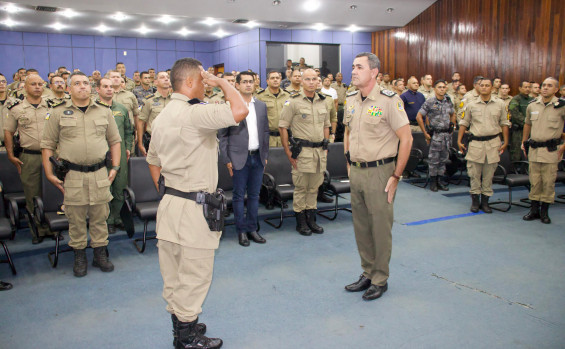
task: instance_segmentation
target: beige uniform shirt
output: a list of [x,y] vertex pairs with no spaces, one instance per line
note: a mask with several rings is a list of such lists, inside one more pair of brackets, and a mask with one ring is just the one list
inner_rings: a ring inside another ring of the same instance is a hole
[[393,87],[391,82],[386,83],[382,81],[380,85],[381,89],[393,90]]
[[[68,100],[58,105],[54,106],[46,122],[40,148],[54,150],[58,149],[58,157],[78,165],[94,165],[105,159],[109,146],[121,142],[119,132],[111,110],[108,106],[102,105],[91,100],[85,114],[73,104],[72,100]],[[65,194],[64,199],[64,204],[75,205],[95,205],[109,202],[112,198],[110,191],[110,182],[108,178],[108,170],[104,167],[95,172],[88,172],[68,171],[64,183]]]
[[335,106],[335,101],[331,95],[324,94],[326,102],[328,106],[328,110],[330,114],[330,123],[337,123],[338,119],[337,118],[337,110]]
[[[535,101],[529,104],[526,111],[526,116],[525,123],[531,125],[531,131],[530,138],[535,141],[541,142],[562,137],[565,117],[565,106],[554,108],[558,105],[558,98],[554,96],[548,105],[543,104],[543,97],[538,97]],[[528,160],[533,162],[552,163],[556,163],[560,161],[558,157],[557,151],[551,152],[545,147],[541,147],[534,149],[530,147],[528,155]]]
[[40,144],[46,119],[49,114],[49,108],[46,101],[43,98],[37,108],[30,104],[27,98],[22,101],[12,106],[13,107],[8,106],[8,111],[6,119],[3,126],[4,130],[14,133],[17,129],[20,136],[20,143],[23,149],[40,151]]
[[303,88],[301,87],[298,89],[294,89],[293,90],[292,85],[289,85],[285,90],[285,91],[290,94],[288,95],[295,93],[299,93],[303,91]]
[[132,92],[135,87],[136,86],[134,81],[131,79],[127,77],[125,77],[125,90]]
[[[278,127],[290,129],[294,138],[305,140],[312,142],[321,142],[324,138],[324,129],[330,127],[330,110],[327,100],[330,99],[333,105],[333,99],[320,94],[315,93],[313,102],[310,101],[303,92],[295,95],[285,102],[280,118]],[[303,147],[297,159],[297,163],[298,171],[306,173],[314,173],[323,172],[326,168],[326,152],[321,148]],[[292,171],[295,171],[293,167]]]
[[[218,129],[236,125],[229,104],[213,104],[201,103],[197,99],[191,100],[183,94],[173,93],[170,101],[152,125],[153,131],[147,158],[149,164],[161,167],[161,174],[164,178],[166,186],[185,192],[194,192],[203,191],[211,193],[216,190],[218,178],[217,166],[219,149],[216,133]],[[194,201],[166,194],[161,201],[158,209],[156,230],[158,239],[194,248],[213,249],[218,248],[221,232],[210,231],[203,214],[203,207]]]
[[204,101],[211,104],[218,104],[225,103],[225,98],[223,93],[221,92],[214,92],[210,95],[204,95]]
[[266,104],[267,108],[267,114],[269,122],[269,131],[278,131],[280,116],[285,102],[289,99],[290,95],[289,93],[282,89],[279,89],[279,93],[276,97],[268,88],[256,94],[256,98],[262,101]]
[[337,82],[333,82],[331,85],[331,87],[335,89],[337,91],[338,99],[338,103],[339,105],[343,105],[345,103],[347,91],[347,86],[344,84],[343,83],[339,84]]
[[505,104],[507,111],[509,106],[511,99],[512,101],[513,96],[508,96],[505,98],[502,97],[498,95],[497,97],[502,100]]
[[409,123],[402,101],[398,95],[391,92],[382,92],[380,86],[376,85],[363,102],[360,92],[347,96],[344,115],[344,123],[349,129],[349,150],[351,160],[357,162],[369,162],[397,156],[399,141],[395,131]]
[[[464,108],[463,116],[458,125],[464,126],[475,136],[486,136],[497,135],[502,132],[502,126],[510,126],[506,109],[503,101],[499,99],[491,99],[486,104],[481,98],[477,98],[468,103]],[[500,137],[496,137],[488,141],[473,141],[469,142],[466,160],[474,162],[483,163],[487,162],[489,164],[498,163],[500,159],[499,154],[499,149],[501,145]]]
[[[6,119],[8,111],[5,104],[10,100],[9,96],[4,102],[5,103],[0,104],[0,143],[2,143],[3,145],[4,139],[4,127],[3,129],[4,120]],[[4,147],[0,144],[0,151],[5,151]]]
[[138,102],[136,96],[132,92],[124,90],[120,90],[119,92],[115,92],[113,100],[125,106],[128,111],[130,119],[131,124],[135,126],[134,120],[134,116],[139,116],[139,107]]
[[143,107],[139,115],[139,120],[143,121],[147,124],[146,131],[151,135],[151,125],[155,119],[164,108],[171,100],[171,94],[164,98],[159,92],[155,92],[155,93],[145,98]]
[[428,90],[427,91],[423,85],[422,85],[418,88],[418,92],[422,93],[426,99],[431,98],[429,97],[435,96],[435,92],[434,92],[433,88],[431,88]]

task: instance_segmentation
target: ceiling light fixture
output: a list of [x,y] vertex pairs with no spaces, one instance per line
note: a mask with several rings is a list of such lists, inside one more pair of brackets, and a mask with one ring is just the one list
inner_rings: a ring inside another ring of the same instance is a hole
[[387,13],[391,13],[396,9],[392,8],[387,8],[386,11]]
[[327,26],[326,26],[322,23],[317,23],[313,25],[312,28],[318,31],[321,31],[327,28]]
[[209,26],[211,26],[215,24],[219,23],[219,21],[213,18],[210,17],[206,18],[204,21],[200,22]]
[[143,35],[144,35],[150,32],[152,30],[148,28],[144,25],[141,25],[140,27],[136,29],[136,31]]
[[99,26],[94,28],[96,30],[102,33],[103,33],[107,31],[111,29],[110,28],[106,26],[105,26],[102,22]]
[[281,0],[274,0],[272,3],[273,6],[277,6],[281,4]]
[[21,9],[13,4],[6,4],[8,5],[4,7],[3,10],[9,13],[15,13],[20,11]]
[[345,29],[351,32],[355,32],[360,30],[361,28],[353,24],[348,27]]
[[66,9],[58,13],[67,18],[72,18],[78,15],[78,13],[71,9]]
[[158,21],[159,21],[164,24],[168,24],[178,20],[168,15],[164,15],[160,17],[159,16]]
[[217,31],[212,34],[219,37],[224,37],[229,34],[221,29],[218,29]]
[[321,5],[321,2],[317,0],[307,0],[303,5],[303,9],[308,12],[313,12],[319,9]]
[[68,27],[65,25],[59,22],[56,22],[48,26],[49,27],[55,30],[60,31]]
[[351,5],[350,8],[350,10],[356,10],[358,8],[357,5]]
[[8,27],[13,27],[11,26],[17,25],[17,22],[14,21],[9,18],[5,19],[4,21],[0,22],[0,24],[2,24]]
[[177,30],[177,33],[182,36],[186,36],[191,33],[193,32],[189,30],[185,27],[181,28],[178,32]]
[[244,24],[244,25],[248,27],[249,28],[253,28],[259,26],[260,24],[254,21],[250,21]]
[[117,12],[117,13],[111,16],[110,17],[115,20],[120,22],[129,18],[128,16],[120,12]]

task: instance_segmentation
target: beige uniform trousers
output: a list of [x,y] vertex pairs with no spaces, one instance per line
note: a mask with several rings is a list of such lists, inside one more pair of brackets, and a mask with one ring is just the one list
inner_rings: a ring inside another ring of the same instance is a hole
[[389,265],[392,247],[393,203],[389,204],[387,199],[388,195],[385,191],[386,185],[394,170],[396,164],[392,162],[381,166],[369,168],[359,168],[352,166],[350,172],[351,202],[354,231],[364,276],[370,279],[373,285],[384,286],[389,278]]
[[108,245],[108,230],[106,222],[109,215],[109,207],[108,203],[93,205],[65,205],[65,213],[69,222],[69,233],[70,241],[68,245],[74,249],[83,249],[87,247],[87,216],[89,223],[89,228],[91,240],[90,245],[93,248],[100,247]]
[[488,164],[485,158],[485,163],[483,164],[477,162],[467,161],[467,171],[470,178],[470,194],[483,194],[489,197],[493,195],[492,182],[493,176],[499,163]]
[[280,136],[269,136],[269,147],[282,147],[282,144]]
[[[40,154],[29,154],[21,153],[19,158],[23,163],[21,166],[21,174],[20,176],[26,200],[26,207],[29,212],[33,213],[34,209],[33,198],[37,196],[41,197],[42,191],[41,181],[42,169],[42,158]],[[46,224],[40,225],[36,224],[38,231],[38,236],[41,237],[53,235]]]
[[422,131],[420,127],[421,126],[415,125],[410,125],[410,129],[412,133],[422,133]]
[[211,249],[203,249],[187,247],[178,244],[163,240],[159,240],[158,245],[159,263],[164,284],[163,291],[163,297],[167,303],[167,311],[171,314],[175,314],[181,322],[191,322],[195,320],[202,311],[201,307],[207,295],[212,280],[215,250]]
[[531,187],[528,199],[548,203],[554,203],[555,191],[555,184],[557,173],[558,163],[547,163],[535,162],[529,161],[529,176]]
[[317,207],[317,201],[318,189],[323,182],[324,176],[322,172],[314,173],[306,173],[294,170],[292,174],[293,183],[295,187],[293,197],[293,208],[294,212],[300,212],[305,210],[316,209]]

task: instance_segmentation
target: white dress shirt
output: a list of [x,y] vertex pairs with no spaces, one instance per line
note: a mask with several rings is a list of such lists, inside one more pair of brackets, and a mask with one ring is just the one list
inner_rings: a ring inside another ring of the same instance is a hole
[[255,150],[259,149],[258,129],[257,126],[257,118],[255,108],[255,100],[252,96],[251,102],[247,104],[249,112],[246,118],[247,126],[249,137],[248,150]]

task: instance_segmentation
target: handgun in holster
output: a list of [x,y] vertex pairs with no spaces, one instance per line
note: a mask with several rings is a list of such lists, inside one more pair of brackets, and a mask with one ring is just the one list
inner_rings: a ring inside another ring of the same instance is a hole
[[204,192],[198,193],[197,197],[196,202],[203,205],[203,210],[204,216],[211,231],[222,231],[224,227],[224,213],[227,209],[227,205],[225,195],[222,189],[218,188],[215,193],[206,193]]
[[151,139],[151,135],[147,132],[145,132],[142,137],[142,139],[143,145],[146,151],[148,152]]
[[324,150],[328,150],[329,140],[324,138],[322,142],[322,149]]
[[13,151],[14,157],[19,158],[23,150],[22,146],[21,148],[20,138],[19,134],[15,134],[13,138]]
[[53,166],[53,172],[58,179],[64,182],[66,175],[69,171],[68,167],[64,164],[64,162],[59,160],[54,157],[56,156],[50,156],[49,159]]
[[530,141],[529,139],[524,142],[523,142],[526,155],[527,157],[529,154],[530,145]]
[[164,175],[160,175],[158,181],[158,195],[160,199],[162,199],[165,193],[165,180],[163,176]]
[[289,140],[291,146],[291,150],[290,148],[292,155],[290,156],[294,159],[297,159],[302,150],[302,146],[300,143],[300,141],[296,141],[293,137],[290,137]]

